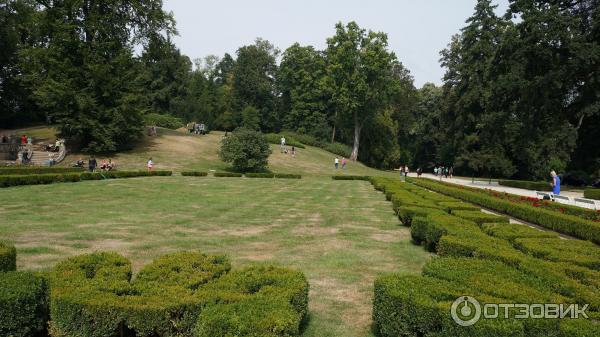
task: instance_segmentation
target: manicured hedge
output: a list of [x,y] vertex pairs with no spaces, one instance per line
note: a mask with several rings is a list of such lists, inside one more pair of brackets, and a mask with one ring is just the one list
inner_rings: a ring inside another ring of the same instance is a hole
[[371,177],[367,176],[359,176],[347,175],[349,176],[343,175],[336,175],[331,177],[334,180],[362,180],[369,181]]
[[242,177],[243,175],[242,173],[238,173],[224,172],[215,172],[214,175],[214,177]]
[[185,176],[192,176],[203,177],[208,175],[208,172],[196,171],[184,171],[180,173],[182,174],[180,175]]
[[274,178],[275,176],[275,174],[271,173],[247,173],[246,172],[245,177],[250,178]]
[[0,272],[0,336],[15,337],[31,337],[36,336],[46,329],[48,313],[48,290],[47,281],[40,275],[29,272],[22,272],[12,271],[10,272]]
[[409,179],[415,184],[429,189],[435,191],[470,202],[495,211],[502,213],[569,235],[582,239],[592,241],[600,245],[600,223],[597,223],[577,217],[539,208],[525,204],[521,204],[515,203],[488,195],[483,192],[471,191],[461,187],[448,185],[425,179]]
[[264,134],[266,141],[271,144],[280,145],[282,136],[284,136],[286,140],[286,146],[290,146],[289,147],[293,146],[296,148],[300,148],[304,149],[305,147],[304,145],[292,137],[288,135],[277,134],[271,133],[267,133],[269,134]]
[[584,197],[587,198],[591,199],[600,200],[600,189],[596,188],[592,189],[590,189],[589,188],[584,190]]
[[509,223],[509,218],[505,216],[499,216],[497,215],[484,213],[480,211],[457,210],[452,213],[454,215],[474,222],[480,225],[487,223]]
[[41,174],[49,174],[53,173],[55,174],[76,173],[80,173],[84,172],[84,168],[77,168],[55,167],[48,167],[28,166],[23,167],[0,167],[0,175],[18,175]]
[[168,176],[172,175],[172,171],[154,171],[150,172],[144,171],[111,171],[109,172],[87,173],[48,174],[15,175],[0,176],[0,187],[6,187],[26,185],[31,185],[48,184],[64,182],[77,182],[85,180],[95,180],[110,179],[127,178],[153,176]]
[[0,242],[0,272],[16,271],[16,251],[15,247],[4,242]]
[[459,211],[463,210],[466,211],[481,211],[481,207],[474,206],[474,205],[458,201],[454,201],[452,202],[439,202],[438,205],[447,212],[449,213],[453,213],[455,211]]
[[251,267],[240,271],[230,271],[231,265],[225,256],[209,256],[194,251],[166,255],[145,266],[132,281],[131,263],[122,256],[112,253],[96,253],[74,257],[59,263],[51,273],[51,330],[58,336],[79,336],[114,337],[116,332],[125,330],[131,335],[165,337],[190,336],[298,336],[301,322],[306,314],[308,299],[308,283],[302,273],[272,266]]
[[300,179],[303,177],[299,174],[288,174],[276,173],[275,176],[275,178],[284,179]]
[[[460,327],[450,317],[450,305],[458,296],[469,295],[484,303],[570,303],[589,304],[588,314],[592,317],[600,317],[600,271],[596,270],[598,256],[598,247],[591,243],[573,240],[561,240],[556,233],[544,232],[522,225],[508,223],[508,218],[483,213],[479,211],[458,210],[447,213],[448,207],[458,202],[437,202],[436,193],[426,191],[421,187],[382,178],[372,178],[372,182],[376,189],[383,191],[392,202],[399,217],[412,217],[411,235],[416,243],[420,243],[440,256],[429,261],[424,268],[422,276],[387,275],[376,278],[373,317],[381,336],[597,336],[600,332],[597,324],[587,320],[517,320],[513,319],[481,320],[474,326],[466,328]],[[502,223],[486,223],[499,218]]]
[[498,183],[499,185],[518,188],[530,190],[543,191],[552,191],[552,188],[548,182],[536,182],[530,181],[508,180],[499,180]]

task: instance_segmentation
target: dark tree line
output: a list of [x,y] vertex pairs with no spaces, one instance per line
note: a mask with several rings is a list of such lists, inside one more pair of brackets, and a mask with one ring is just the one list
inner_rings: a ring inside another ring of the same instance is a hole
[[417,90],[410,73],[388,48],[386,33],[367,31],[353,22],[336,25],[335,35],[327,39],[326,50],[294,44],[282,52],[268,41],[258,38],[254,44],[240,47],[234,55],[211,56],[191,61],[170,40],[176,32],[174,17],[162,10],[162,1],[36,0],[1,0],[0,5],[0,122],[4,128],[50,119],[70,144],[92,152],[115,151],[132,146],[142,133],[144,115],[153,113],[178,117],[184,122],[203,121],[210,129],[231,130],[241,126],[265,132],[290,131],[313,137],[322,142],[339,142],[352,146],[352,156],[374,167],[389,168],[404,164],[428,169],[436,165],[454,165],[458,173],[536,179],[544,177],[549,170],[583,170],[596,175],[600,167],[599,125],[600,35],[598,0],[512,0],[505,16],[496,15],[491,0],[478,0],[474,13],[440,56],[446,72],[441,88],[429,83]]

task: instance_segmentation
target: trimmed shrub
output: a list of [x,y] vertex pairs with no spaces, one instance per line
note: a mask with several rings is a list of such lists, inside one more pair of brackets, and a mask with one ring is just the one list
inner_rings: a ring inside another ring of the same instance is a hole
[[16,271],[16,251],[15,247],[4,242],[0,242],[0,272]]
[[180,253],[163,256],[141,270],[138,277],[131,283],[131,264],[126,258],[114,253],[94,253],[71,258],[57,264],[51,274],[51,309],[52,329],[64,335],[77,336],[113,337],[116,331],[126,328],[141,336],[157,335],[166,336],[191,335],[204,302],[196,295],[199,287],[209,281],[217,278],[229,270],[230,265],[226,258],[219,256],[209,256],[199,253]]
[[458,210],[451,213],[458,217],[472,221],[480,225],[487,223],[509,223],[509,218],[505,216],[499,216],[497,215],[484,213],[480,211],[470,211]]
[[130,178],[137,177],[160,176],[168,176],[172,175],[172,171],[154,171],[150,172],[144,171],[110,171],[108,172],[89,173],[87,172],[78,174],[74,173],[60,174],[42,174],[20,175],[14,175],[0,176],[0,187],[7,187],[25,185],[31,185],[48,184],[66,182],[78,182],[84,180],[98,180],[107,179]]
[[214,177],[241,177],[244,175],[241,173],[223,172],[215,172],[214,175]]
[[425,207],[411,206],[407,206],[405,207],[399,207],[397,214],[399,218],[403,225],[410,227],[412,223],[413,217],[426,217],[431,214],[436,213],[440,213],[439,209]]
[[48,312],[48,289],[47,282],[42,276],[29,272],[20,272],[13,271],[9,272],[0,273],[0,336],[21,337],[26,337],[35,336],[45,330],[47,322]]
[[425,179],[410,179],[410,181],[420,186],[485,207],[541,226],[555,231],[600,244],[600,224],[574,216],[559,213],[554,211],[538,208],[525,204],[520,204],[497,198],[486,194],[480,191],[473,191],[456,185],[452,186]]
[[552,261],[572,263],[578,265],[586,267],[591,269],[600,270],[600,248],[596,245],[590,242],[570,240],[566,240],[558,238],[518,238],[514,240],[515,247],[536,257]]
[[208,172],[194,171],[184,171],[180,173],[182,174],[180,175],[185,176],[190,176],[203,177],[208,175]]
[[474,206],[474,205],[458,201],[453,201],[455,202],[439,202],[438,205],[445,211],[451,214],[452,214],[453,211],[481,211],[481,207]]
[[260,132],[251,129],[243,128],[238,128],[229,136],[222,139],[221,146],[219,153],[219,157],[225,162],[231,164],[236,171],[241,172],[260,172],[265,170],[268,164],[268,157],[272,152],[266,139]]
[[558,238],[558,234],[554,232],[544,231],[524,225],[520,224],[498,223],[486,223],[482,225],[483,231],[489,235],[502,239],[504,239],[512,242],[518,238]]
[[246,173],[244,176],[248,178],[274,178],[275,176],[275,174],[271,173]]
[[32,166],[30,167],[0,167],[0,175],[19,175],[40,174],[44,174],[57,173],[61,174],[68,173],[80,173],[84,172],[84,168],[76,168],[54,167],[42,167]]
[[600,200],[600,189],[595,189],[597,188],[591,189],[589,188],[584,190],[584,197],[587,198],[591,199]]
[[301,272],[269,266],[257,266],[231,272],[215,282],[206,286],[203,291],[203,296],[208,304],[216,304],[201,314],[198,323],[196,331],[198,336],[272,336],[299,336],[299,328],[307,313],[308,307],[308,294],[309,288],[307,280]]
[[512,187],[530,190],[543,191],[552,191],[552,188],[548,182],[536,182],[530,181],[508,180],[498,180],[498,184],[503,186]]
[[303,177],[299,174],[288,174],[276,173],[275,176],[275,178],[284,179],[300,179]]
[[126,335],[166,337],[195,336],[195,331],[204,336],[235,336],[256,329],[256,336],[297,336],[301,320],[306,315],[308,296],[308,283],[302,273],[272,266],[251,267],[240,271],[229,272],[231,266],[225,256],[208,256],[198,252],[185,252],[162,256],[143,268],[132,282],[131,264],[126,258],[114,253],[96,253],[74,257],[57,264],[51,275],[51,329],[55,335],[71,336],[115,337],[118,331],[126,331]]
[[181,119],[171,115],[166,114],[152,113],[148,113],[144,115],[144,124],[147,126],[155,126],[170,129],[177,129],[185,125]]
[[371,177],[367,176],[359,176],[347,175],[349,176],[343,175],[335,175],[331,177],[334,180],[360,180],[369,181]]

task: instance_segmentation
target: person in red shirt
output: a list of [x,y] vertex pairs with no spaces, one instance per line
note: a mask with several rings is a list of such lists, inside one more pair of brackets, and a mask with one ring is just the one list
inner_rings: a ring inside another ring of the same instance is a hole
[[22,135],[21,140],[21,144],[23,145],[27,144],[27,137],[26,135]]

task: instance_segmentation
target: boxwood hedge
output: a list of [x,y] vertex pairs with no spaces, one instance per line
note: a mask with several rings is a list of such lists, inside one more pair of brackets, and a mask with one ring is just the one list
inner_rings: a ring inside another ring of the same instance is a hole
[[111,172],[86,173],[46,174],[14,175],[0,176],[0,187],[7,187],[25,185],[29,185],[48,184],[64,182],[77,182],[85,180],[95,180],[110,179],[155,176],[168,176],[172,175],[172,171],[154,171],[150,172],[144,171],[109,171]]
[[271,173],[246,173],[244,176],[248,178],[274,178],[275,176],[275,174]]
[[200,177],[207,176],[208,174],[208,172],[196,171],[184,171],[180,173],[182,174],[180,175],[185,176],[196,176]]
[[15,247],[7,243],[0,241],[0,272],[12,271],[16,270],[16,251]]
[[370,177],[369,176],[365,176],[347,175],[335,175],[331,177],[334,180],[362,180],[369,181],[370,179]]
[[303,177],[299,174],[292,174],[276,173],[275,176],[275,178],[286,179],[300,179]]
[[480,225],[487,223],[509,223],[509,218],[505,216],[499,216],[497,215],[484,213],[479,210],[477,211],[459,210],[455,210],[452,214],[459,217],[472,221]]
[[81,173],[85,171],[83,168],[51,167],[27,166],[21,166],[19,167],[0,167],[0,175],[18,175],[41,174],[48,174],[53,173],[57,174],[74,173]]
[[490,209],[539,225],[546,228],[582,239],[592,241],[600,245],[600,224],[574,216],[563,214],[553,211],[539,208],[526,204],[520,204],[497,198],[487,195],[483,192],[472,191],[458,186],[454,186],[425,179],[410,179],[416,184],[425,188],[470,202],[481,206]]
[[591,199],[600,200],[600,188],[589,188],[584,190],[584,197],[587,198]]
[[241,173],[223,172],[215,172],[214,175],[214,177],[241,177],[244,175]]
[[499,180],[498,183],[499,185],[518,188],[530,190],[543,191],[552,191],[552,188],[548,182],[536,182],[530,181],[508,180]]
[[31,337],[36,336],[46,329],[48,313],[48,290],[47,281],[40,275],[29,272],[12,271],[8,272],[0,272],[0,336],[17,337]]
[[306,313],[308,297],[308,284],[302,273],[269,266],[252,267],[239,271],[230,272],[230,262],[223,256],[210,256],[197,252],[186,252],[166,255],[145,266],[133,281],[130,261],[115,253],[96,253],[74,257],[59,263],[50,274],[51,286],[51,329],[55,334],[64,336],[116,337],[119,333],[129,336],[154,336],[159,337],[192,336],[196,333],[203,336],[234,336],[249,329],[264,329],[255,336],[296,336],[302,319]]

